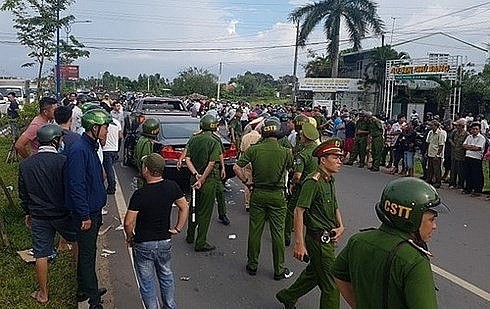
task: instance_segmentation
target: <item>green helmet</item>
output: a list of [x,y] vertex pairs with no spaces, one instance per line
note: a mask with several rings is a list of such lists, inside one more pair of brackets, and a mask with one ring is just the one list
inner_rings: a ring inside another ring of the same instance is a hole
[[270,117],[266,119],[265,119],[261,129],[262,135],[263,138],[272,137],[277,137],[280,135],[281,129],[281,125],[280,120],[276,117]]
[[145,136],[152,138],[155,138],[158,134],[160,130],[160,125],[158,121],[156,119],[152,118],[149,118],[145,120],[142,125],[142,131],[143,129],[142,135]]
[[302,130],[302,125],[309,122],[308,117],[302,114],[298,114],[294,119],[294,123],[295,131],[298,132]]
[[388,183],[385,187],[382,194],[380,202],[376,204],[375,208],[378,218],[384,223],[404,232],[414,232],[418,230],[420,226],[424,212],[430,210],[436,212],[446,212],[449,210],[446,205],[442,203],[437,192],[434,187],[417,178],[410,177],[408,178],[399,178]]
[[87,130],[91,130],[94,125],[100,125],[98,126],[106,125],[110,124],[112,122],[112,118],[110,114],[106,111],[102,109],[91,109],[84,113],[82,117],[82,127]]
[[54,139],[58,137],[61,137],[63,134],[62,130],[60,126],[55,124],[46,124],[42,126],[37,130],[37,138],[40,144],[45,144],[50,142]]
[[206,115],[202,117],[200,121],[200,129],[204,131],[216,131],[218,126],[218,120],[215,116],[211,115]]
[[91,102],[87,102],[89,103],[84,103],[81,108],[82,112],[82,114],[84,114],[89,110],[100,108],[102,107],[99,104]]

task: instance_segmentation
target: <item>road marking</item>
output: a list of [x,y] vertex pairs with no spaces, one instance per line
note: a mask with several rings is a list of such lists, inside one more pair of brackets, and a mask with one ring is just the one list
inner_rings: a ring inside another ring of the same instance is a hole
[[[115,172],[116,187],[115,198],[116,205],[120,219],[121,224],[125,225],[124,224],[124,219],[127,209],[126,201],[125,201],[120,184],[118,179],[117,172]],[[127,248],[131,263],[134,276],[138,289],[140,288],[139,283],[137,279],[136,271],[134,265],[134,260],[132,250],[129,246]],[[126,235],[124,229],[122,231],[124,238],[124,242],[126,239]],[[140,299],[143,305],[143,309],[145,306],[142,299],[140,294]]]
[[486,300],[486,301],[490,301],[490,293],[482,289],[481,289],[474,285],[448,272],[440,268],[433,264],[431,264],[432,270],[435,273],[443,277],[459,286],[480,297]]

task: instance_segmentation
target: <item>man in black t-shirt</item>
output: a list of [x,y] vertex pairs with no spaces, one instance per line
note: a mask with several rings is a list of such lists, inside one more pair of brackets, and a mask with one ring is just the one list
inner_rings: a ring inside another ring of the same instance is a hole
[[[188,216],[188,204],[179,186],[172,180],[163,179],[163,173],[165,165],[165,161],[162,156],[155,152],[142,158],[142,175],[146,181],[146,185],[133,193],[124,222],[128,245],[132,246],[136,272],[140,287],[140,293],[146,308],[159,308],[157,292],[154,279],[156,275],[160,286],[160,292],[164,308],[176,308],[174,293],[174,280],[172,271],[170,267],[171,249],[171,237],[181,232]],[[173,202],[178,206],[178,217],[176,225],[171,229],[170,218]]]

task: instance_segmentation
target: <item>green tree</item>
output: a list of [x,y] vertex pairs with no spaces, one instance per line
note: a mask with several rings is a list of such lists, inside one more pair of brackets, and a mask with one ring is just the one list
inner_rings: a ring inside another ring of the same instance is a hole
[[488,113],[490,110],[490,65],[486,64],[482,71],[483,72],[476,73],[473,69],[465,71],[463,75],[462,82],[461,111],[463,112],[482,113]]
[[331,77],[331,73],[332,67],[329,55],[318,54],[312,50],[308,50],[307,59],[311,59],[303,66],[305,70],[305,76],[308,78]]
[[215,97],[217,92],[217,76],[204,69],[194,67],[190,67],[180,72],[174,80],[171,88],[173,94],[182,96],[187,95],[194,93],[199,93],[206,96],[211,97]]
[[[45,0],[5,0],[0,7],[0,10],[7,11],[11,11],[14,17],[14,23],[13,28],[17,31],[17,35],[19,42],[31,51],[27,54],[34,61],[22,65],[24,68],[38,64],[38,89],[41,89],[41,84],[44,62],[53,60],[56,49],[55,37],[56,31],[59,27],[65,27],[76,19],[73,15],[64,16],[57,20],[57,11],[64,12],[76,1],[72,0],[44,1]],[[73,60],[79,57],[88,56],[88,52],[80,50],[84,46],[74,39],[71,43],[77,43],[69,46],[66,44],[66,60]],[[42,91],[37,92],[42,94]]]
[[259,92],[263,94],[271,93],[273,94],[277,86],[277,83],[274,79],[272,75],[258,72],[254,73],[248,71],[241,75],[240,74],[235,77],[230,79],[230,83],[236,84],[235,89],[236,94],[240,96],[260,96]]
[[361,49],[361,41],[371,29],[377,36],[383,33],[384,24],[378,15],[377,10],[377,4],[369,0],[325,0],[311,4],[307,4],[294,10],[290,13],[289,18],[292,22],[297,23],[302,22],[300,26],[299,43],[301,46],[305,46],[306,40],[316,26],[322,22],[324,32],[329,41],[328,46],[328,53],[330,56],[332,65],[331,76],[335,78],[338,76],[339,59],[339,50],[341,23],[343,19],[347,28],[349,36],[349,40],[353,45],[354,50]]

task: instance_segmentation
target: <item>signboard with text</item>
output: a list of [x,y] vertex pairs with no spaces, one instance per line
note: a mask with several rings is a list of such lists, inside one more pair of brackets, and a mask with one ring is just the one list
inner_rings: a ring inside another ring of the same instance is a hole
[[362,92],[364,83],[362,79],[336,78],[306,78],[299,81],[299,90],[318,92],[332,93],[339,92]]
[[63,80],[72,81],[78,81],[79,77],[79,66],[77,65],[62,65],[60,69],[61,77]]

